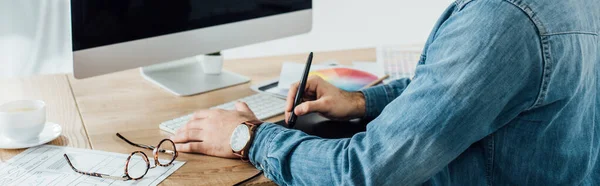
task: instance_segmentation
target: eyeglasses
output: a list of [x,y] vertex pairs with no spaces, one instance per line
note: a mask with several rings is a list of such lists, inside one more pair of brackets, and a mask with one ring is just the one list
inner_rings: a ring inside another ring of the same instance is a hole
[[86,172],[80,171],[74,167],[69,158],[65,153],[64,155],[65,159],[73,170],[78,173],[82,174],[96,177],[127,181],[130,180],[138,180],[144,177],[150,169],[156,168],[158,166],[166,167],[172,165],[178,155],[178,151],[176,150],[175,143],[169,139],[165,139],[161,140],[157,146],[152,146],[134,143],[130,141],[118,133],[116,135],[121,139],[131,145],[153,151],[154,158],[153,160],[155,164],[151,165],[148,157],[144,152],[140,151],[135,151],[130,154],[127,159],[125,164],[124,175],[119,177],[120,176],[113,176],[106,174],[91,172]]

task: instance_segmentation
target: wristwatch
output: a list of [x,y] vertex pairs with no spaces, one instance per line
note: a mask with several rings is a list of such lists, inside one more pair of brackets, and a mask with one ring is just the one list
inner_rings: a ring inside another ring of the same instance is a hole
[[255,131],[262,122],[258,121],[246,121],[236,127],[233,132],[230,139],[230,145],[234,154],[239,157],[244,161],[248,161],[248,151],[254,138]]

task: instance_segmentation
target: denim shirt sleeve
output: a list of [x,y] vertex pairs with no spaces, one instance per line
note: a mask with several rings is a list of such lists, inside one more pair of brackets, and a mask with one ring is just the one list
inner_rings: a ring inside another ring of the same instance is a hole
[[415,76],[410,84],[406,80],[387,86],[377,87],[364,91],[369,103],[369,114],[377,117],[367,125],[367,130],[345,139],[325,139],[308,135],[300,131],[285,128],[274,124],[266,123],[259,127],[249,155],[251,162],[258,168],[263,170],[268,178],[281,185],[414,185],[422,183],[444,168],[471,145],[492,133],[519,114],[533,105],[540,87],[539,82],[542,76],[540,72],[542,61],[539,36],[535,27],[525,14],[507,3],[499,1],[475,1],[459,10],[452,7],[447,11],[453,14],[442,18],[425,50],[427,55],[425,61],[417,67]]
[[372,87],[361,91],[364,94],[366,111],[364,118],[370,119],[378,116],[384,108],[387,105],[393,100],[401,94],[404,89],[408,86],[411,80],[408,78],[401,78],[403,79],[396,80],[389,83],[389,84]]

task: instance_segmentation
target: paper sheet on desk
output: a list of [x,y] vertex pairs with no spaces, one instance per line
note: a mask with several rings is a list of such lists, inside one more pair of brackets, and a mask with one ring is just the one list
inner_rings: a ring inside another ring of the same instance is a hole
[[54,185],[58,186],[69,185],[157,185],[182,166],[186,162],[175,161],[173,166],[165,167],[158,167],[148,171],[147,175],[140,180],[134,181],[122,181],[98,178],[76,173],[69,167],[62,154],[67,154],[71,159],[75,167],[82,171],[109,174],[115,176],[122,176],[124,173],[124,167],[126,159],[128,155],[101,151],[63,147],[48,145],[44,145],[28,149],[22,153],[5,162],[0,165],[0,185],[4,186],[13,185]]

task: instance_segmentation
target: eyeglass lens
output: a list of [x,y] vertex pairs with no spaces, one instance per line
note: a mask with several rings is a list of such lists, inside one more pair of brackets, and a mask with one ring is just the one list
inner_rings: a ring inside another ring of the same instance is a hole
[[160,166],[167,166],[171,164],[174,160],[176,157],[176,150],[175,145],[172,141],[168,140],[164,140],[157,146],[158,152],[154,155],[156,155]]
[[148,171],[149,167],[149,163],[147,158],[145,154],[141,152],[135,152],[130,155],[130,156],[129,160],[127,164],[126,174],[132,179],[139,179],[143,177]]

